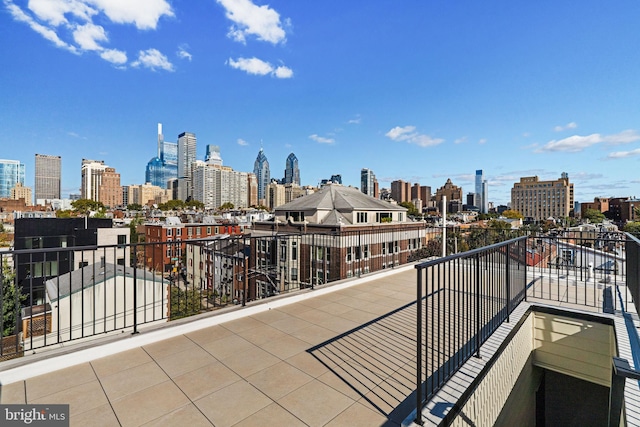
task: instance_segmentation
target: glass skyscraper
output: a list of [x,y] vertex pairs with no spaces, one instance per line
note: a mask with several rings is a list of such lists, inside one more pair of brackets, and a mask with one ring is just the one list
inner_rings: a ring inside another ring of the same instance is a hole
[[258,197],[259,201],[264,201],[266,198],[266,189],[269,184],[271,179],[270,175],[269,164],[267,159],[262,148],[261,148],[256,159],[254,163],[254,169],[253,171],[257,178],[258,184]]
[[294,153],[292,153],[286,158],[285,176],[284,174],[283,184],[289,184],[293,183],[294,184],[300,185],[300,174],[298,164],[298,160]]
[[167,189],[167,181],[178,178],[178,169],[177,165],[178,151],[178,144],[164,141],[162,130],[162,124],[158,124],[158,141],[157,156],[153,158],[147,163],[145,175],[145,182]]
[[0,198],[9,198],[11,195],[11,189],[18,183],[24,185],[25,177],[25,165],[15,160],[6,160],[0,159]]

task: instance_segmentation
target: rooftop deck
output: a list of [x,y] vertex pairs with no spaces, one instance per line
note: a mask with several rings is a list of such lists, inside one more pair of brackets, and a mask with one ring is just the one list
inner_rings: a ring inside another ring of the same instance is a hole
[[415,387],[415,270],[410,266],[367,278],[360,279],[218,315],[189,319],[178,325],[170,324],[159,330],[142,333],[127,339],[66,354],[59,354],[28,364],[29,356],[20,360],[21,365],[0,371],[0,403],[69,403],[71,425],[187,425],[198,426],[269,425],[350,426],[399,425],[415,407],[415,397],[410,397]]

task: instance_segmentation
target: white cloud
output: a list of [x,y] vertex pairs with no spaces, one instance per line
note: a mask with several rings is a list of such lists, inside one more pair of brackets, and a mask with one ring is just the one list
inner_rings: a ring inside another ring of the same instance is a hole
[[609,153],[607,157],[609,159],[617,159],[628,158],[638,156],[640,155],[640,148],[628,151],[622,151]]
[[407,141],[408,143],[415,144],[422,147],[434,146],[444,142],[444,139],[434,138],[428,135],[415,132],[415,126],[406,126],[402,127],[394,127],[384,135],[395,141]]
[[168,71],[174,71],[174,66],[169,61],[166,56],[156,49],[152,48],[144,51],[139,52],[138,60],[137,60],[131,64],[134,67],[144,67],[148,68],[152,70],[161,69]]
[[189,47],[186,45],[180,45],[177,52],[177,56],[182,59],[186,59],[190,61],[192,60],[192,56],[186,49]]
[[335,139],[322,137],[316,134],[313,134],[309,136],[309,139],[322,144],[333,144],[335,143]]
[[286,34],[282,26],[279,13],[272,9],[267,5],[257,6],[249,0],[217,0],[220,5],[225,8],[227,18],[236,24],[230,27],[228,36],[238,42],[245,43],[247,36],[254,36],[259,40],[275,44],[286,41]]
[[5,5],[15,20],[25,23],[33,30],[48,40],[54,43],[57,47],[62,48],[74,53],[78,53],[76,47],[69,44],[60,39],[56,32],[52,29],[45,26],[37,22],[31,17],[25,13],[22,9],[11,2],[11,0],[5,0]]
[[293,75],[293,70],[285,66],[279,66],[275,69],[274,73],[275,77],[280,78],[291,78]]
[[107,49],[100,53],[101,58],[113,64],[120,65],[124,65],[127,61],[127,56],[125,52],[115,49]]
[[173,17],[174,14],[170,4],[165,0],[84,0],[83,3],[87,3],[92,5],[103,12],[112,22],[122,24],[134,24],[138,29],[145,30],[156,29],[159,19],[163,17]]
[[97,43],[107,41],[109,40],[103,27],[89,23],[88,24],[77,26],[73,32],[73,38],[82,50],[99,51],[103,50],[103,47]]
[[478,142],[478,144],[485,144],[487,141],[487,139],[485,138],[481,138]]
[[626,130],[617,134],[609,135],[593,134],[585,136],[575,135],[559,140],[553,140],[536,150],[536,152],[545,152],[549,151],[564,152],[579,152],[590,146],[604,142],[613,145],[624,144],[634,142],[640,140],[640,136],[635,130]]
[[361,122],[361,117],[358,113],[355,118],[348,120],[347,124],[360,124]]
[[248,146],[249,144],[248,142],[240,138],[237,139],[237,144],[241,146]]
[[578,127],[577,123],[573,122],[571,122],[564,125],[558,125],[553,128],[554,131],[559,132],[571,129],[574,129]]
[[468,139],[467,138],[465,135],[464,137],[458,138],[455,140],[454,139],[454,144],[459,144],[464,142]]
[[244,71],[249,74],[258,75],[267,75],[269,74],[277,78],[289,78],[293,76],[293,71],[287,67],[283,66],[280,66],[276,68],[271,64],[258,58],[254,57],[252,58],[239,58],[236,60],[230,58],[226,63],[233,68]]
[[[104,45],[110,41],[105,28],[106,24],[122,24],[133,25],[140,30],[152,30],[157,28],[158,22],[161,18],[175,16],[168,0],[29,0],[25,7],[17,6],[13,0],[2,0],[12,16],[16,21],[26,23],[33,30],[59,47],[74,53],[80,53],[89,51],[96,52],[103,59],[113,64],[124,66],[127,61],[126,52],[116,48],[107,49]],[[152,51],[145,51],[148,53],[132,65],[137,66],[143,65],[152,69],[173,70],[173,66],[165,59],[149,56]],[[64,30],[59,32],[59,27]],[[100,25],[96,24],[99,19]]]

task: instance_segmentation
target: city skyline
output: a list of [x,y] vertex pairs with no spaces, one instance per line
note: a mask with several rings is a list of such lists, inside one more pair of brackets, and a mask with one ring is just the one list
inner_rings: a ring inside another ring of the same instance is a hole
[[431,4],[415,1],[396,6],[377,1],[362,5],[337,3],[307,4],[218,0],[195,4],[171,4],[163,0],[127,5],[120,11],[108,3],[51,1],[30,3],[6,0],[0,3],[0,36],[11,41],[0,46],[5,62],[0,72],[5,84],[0,125],[3,137],[0,158],[16,160],[26,166],[25,185],[34,188],[34,153],[62,156],[62,196],[79,192],[81,158],[102,159],[121,174],[121,185],[143,184],[147,162],[156,155],[156,125],[163,122],[165,140],[175,142],[181,132],[192,132],[199,138],[196,159],[204,159],[206,145],[219,145],[225,165],[249,173],[261,145],[274,171],[282,171],[289,152],[297,155],[303,185],[314,185],[332,175],[341,175],[345,185],[359,186],[361,168],[374,170],[381,189],[398,180],[439,188],[449,179],[466,193],[474,191],[474,170],[483,169],[493,204],[507,204],[513,184],[526,175],[555,180],[564,171],[575,186],[575,200],[585,202],[599,196],[640,196],[640,180],[634,174],[640,152],[640,135],[637,124],[640,62],[633,48],[640,39],[634,26],[640,5],[626,0],[612,9],[591,1],[574,4],[533,4],[522,2],[494,6],[469,2]]

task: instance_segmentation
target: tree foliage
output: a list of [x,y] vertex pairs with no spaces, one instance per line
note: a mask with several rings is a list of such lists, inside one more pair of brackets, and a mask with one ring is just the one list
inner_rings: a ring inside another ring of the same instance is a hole
[[605,219],[605,215],[601,212],[597,210],[593,209],[586,209],[586,210],[582,216],[584,220],[585,219],[589,220],[590,223],[594,223],[595,224],[600,223]]
[[9,265],[7,260],[4,258],[2,266],[2,298],[1,302],[2,306],[3,325],[2,336],[8,336],[14,334],[16,330],[16,323],[19,318],[19,312],[22,302],[28,297],[21,293],[15,282],[15,273]]
[[399,205],[400,206],[407,208],[407,214],[410,216],[418,216],[421,214],[418,209],[417,209],[413,203],[406,201],[404,202],[400,202]]
[[507,210],[502,213],[502,216],[508,219],[523,219],[524,217],[519,211],[513,210]]
[[127,210],[130,211],[141,211],[143,207],[142,206],[142,205],[135,203],[131,203],[127,205]]
[[637,222],[629,222],[624,226],[623,231],[630,233],[639,238],[640,238],[640,221],[635,221]]
[[221,211],[231,210],[235,207],[233,203],[229,202],[227,202],[223,204],[219,207],[220,212]]
[[104,204],[98,201],[93,200],[89,199],[78,199],[71,203],[73,210],[80,214],[85,216],[90,214],[92,212],[104,212],[105,208]]
[[202,296],[200,290],[195,288],[188,288],[185,290],[177,286],[171,286],[170,303],[170,320],[175,320],[181,318],[186,317],[200,313],[201,309],[201,302]]

